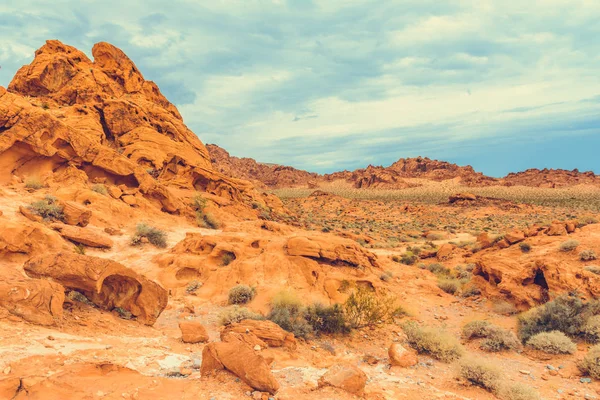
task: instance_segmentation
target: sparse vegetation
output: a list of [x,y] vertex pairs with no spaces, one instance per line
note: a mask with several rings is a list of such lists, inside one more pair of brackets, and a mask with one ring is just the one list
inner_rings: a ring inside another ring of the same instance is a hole
[[560,244],[559,249],[563,252],[569,252],[574,250],[578,247],[580,243],[576,240],[570,239]]
[[530,244],[525,242],[521,242],[519,245],[520,249],[523,253],[529,253],[531,250],[531,246]]
[[85,255],[85,246],[81,244],[76,244],[74,247],[74,252],[81,255]]
[[440,289],[449,294],[455,295],[460,291],[461,287],[461,283],[458,279],[454,278],[441,278],[443,279],[439,279],[437,284]]
[[581,252],[580,251],[579,258],[582,261],[592,261],[597,259],[596,253],[592,250],[585,250]]
[[195,210],[196,216],[196,220],[199,227],[210,229],[219,229],[221,225],[219,221],[212,214],[205,211],[207,204],[207,200],[200,195],[198,195],[193,198],[192,206]]
[[591,348],[590,349],[583,359],[579,362],[578,366],[581,371],[595,379],[600,379],[600,345],[596,345]]
[[584,270],[595,274],[598,275],[600,275],[600,266],[591,265],[589,266],[584,267]]
[[393,296],[389,295],[379,295],[372,291],[366,288],[358,287],[348,298],[344,304],[344,309],[349,326],[354,329],[369,326],[373,326],[391,321],[395,317],[407,314],[397,303],[397,299]]
[[576,344],[562,332],[558,331],[551,331],[549,332],[542,332],[533,336],[527,340],[527,345],[535,349],[551,354],[573,354],[576,350]]
[[34,190],[38,190],[44,187],[44,186],[38,179],[34,178],[30,178],[25,181],[25,188]]
[[229,290],[228,300],[230,304],[245,304],[251,301],[255,297],[256,293],[256,289],[247,285],[236,285]]
[[237,305],[234,305],[223,310],[219,315],[219,320],[221,325],[228,325],[240,322],[246,319],[259,320],[263,320],[265,319],[262,315],[255,313],[244,307],[241,307]]
[[59,205],[57,200],[54,196],[47,195],[43,200],[37,201],[30,204],[29,209],[34,213],[40,216],[45,220],[49,220],[51,221],[55,220],[60,221],[64,220],[63,208]]
[[131,240],[131,244],[134,246],[139,245],[143,243],[143,238],[147,238],[148,242],[159,248],[167,248],[167,236],[166,232],[154,227],[141,223],[137,225],[135,233]]
[[294,293],[287,291],[282,291],[275,296],[271,302],[271,310],[267,318],[278,325],[285,330],[292,333],[297,337],[304,338],[308,338],[313,332],[312,326],[306,321],[304,314],[304,307],[300,299]]
[[193,280],[189,282],[186,288],[186,292],[189,294],[191,294],[195,293],[198,289],[202,287],[202,283],[200,281],[196,280]]
[[[414,265],[418,259],[418,256],[413,253],[414,252],[408,251],[400,255],[399,262],[406,265]],[[394,259],[394,261],[398,261],[398,259]]]
[[492,352],[497,352],[505,350],[517,350],[521,347],[519,341],[514,333],[486,321],[477,320],[466,324],[463,328],[463,337],[468,340],[477,339],[484,339],[480,344],[480,348],[485,351]]
[[503,373],[495,364],[490,361],[472,356],[471,356],[461,358],[457,363],[458,373],[461,378],[465,379],[473,384],[481,387],[493,393],[498,393],[500,389],[503,378]]
[[600,314],[600,303],[597,301],[591,301],[587,303],[582,302],[576,295],[562,295],[553,300],[542,305],[531,309],[518,317],[518,330],[519,338],[525,343],[533,336],[542,332],[560,331],[570,337],[574,337],[583,335],[583,330],[586,323],[590,317]]
[[600,342],[600,315],[596,315],[589,318],[586,323],[583,329],[583,335],[586,341],[590,343],[596,343]]
[[508,384],[504,383],[506,384],[501,384],[499,392],[498,397],[503,400],[542,400],[539,394],[533,387],[520,383],[512,383]]
[[436,327],[422,327],[413,322],[408,322],[403,325],[403,329],[406,335],[409,345],[419,352],[427,354],[441,361],[450,362],[457,360],[465,354],[465,350],[456,337],[449,333]]
[[91,187],[91,190],[97,193],[104,195],[108,195],[108,191],[105,185],[103,184],[96,184]]
[[326,306],[319,303],[315,303],[307,308],[305,312],[305,318],[312,327],[313,331],[317,334],[344,334],[349,333],[350,329],[346,320],[346,319],[342,305],[336,304],[330,306]]
[[235,254],[231,252],[224,252],[221,256],[221,266],[227,266],[233,262],[236,258]]
[[499,300],[492,303],[492,309],[495,313],[503,315],[513,315],[518,313],[518,311],[515,306],[511,303],[507,302],[508,301]]

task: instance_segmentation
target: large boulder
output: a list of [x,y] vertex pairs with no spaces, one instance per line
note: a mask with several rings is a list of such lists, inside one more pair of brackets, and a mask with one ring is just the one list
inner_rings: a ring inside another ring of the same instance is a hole
[[139,321],[152,326],[167,304],[168,298],[167,291],[154,282],[126,267],[112,260],[73,253],[62,252],[54,254],[46,254],[34,257],[24,264],[24,270],[30,276],[36,278],[48,277],[67,288],[79,291],[88,297],[94,303],[104,309],[111,310],[118,307],[130,311]]
[[319,387],[327,386],[331,386],[342,389],[350,393],[357,395],[361,395],[363,394],[367,379],[367,375],[359,368],[350,364],[344,364],[338,364],[334,365],[319,379],[318,383]]
[[71,201],[60,202],[63,209],[64,218],[64,222],[69,225],[75,225],[83,227],[87,226],[93,212],[84,206]]
[[221,338],[231,332],[239,333],[242,337],[246,335],[252,335],[259,339],[271,347],[285,347],[293,349],[296,348],[296,341],[293,334],[282,329],[279,325],[267,320],[246,320],[226,326],[221,333]]
[[226,337],[227,342],[222,342],[210,343],[203,348],[201,371],[202,376],[208,376],[217,371],[225,369],[237,376],[248,385],[257,390],[274,394],[279,390],[279,384],[273,375],[265,359],[248,345],[244,341],[238,333],[229,333]]
[[195,344],[196,343],[203,343],[208,342],[209,338],[208,334],[205,327],[200,321],[194,320],[184,320],[179,322],[179,327],[181,331],[182,335],[182,341],[185,343]]
[[416,365],[418,361],[417,354],[413,350],[408,350],[398,343],[393,343],[390,347],[388,351],[391,366],[397,366],[405,368]]
[[55,325],[57,319],[62,316],[64,299],[64,287],[58,283],[47,280],[39,279],[23,280],[0,282],[0,307],[5,309],[10,313],[32,323],[46,326]]
[[113,245],[113,241],[109,238],[101,234],[96,233],[88,229],[75,226],[67,225],[60,223],[51,224],[52,229],[58,231],[61,236],[67,239],[80,244],[92,247],[103,248],[111,248]]

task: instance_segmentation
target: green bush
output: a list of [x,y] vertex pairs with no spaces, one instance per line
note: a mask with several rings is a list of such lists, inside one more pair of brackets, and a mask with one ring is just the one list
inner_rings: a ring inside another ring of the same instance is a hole
[[305,310],[301,301],[294,293],[287,291],[282,291],[275,296],[271,302],[271,310],[267,318],[278,325],[283,329],[294,334],[297,337],[304,338],[308,338],[313,332],[312,328],[305,318]]
[[316,334],[344,334],[349,333],[350,329],[346,320],[346,319],[342,305],[336,304],[330,306],[326,306],[319,303],[315,303],[307,308],[305,312],[305,320],[309,323]]
[[597,259],[596,253],[592,250],[583,250],[579,255],[580,260],[583,261],[592,261]]
[[586,355],[582,361],[578,364],[579,369],[584,373],[590,376],[595,379],[600,379],[600,345],[596,345],[591,348]]
[[219,315],[219,320],[221,325],[228,325],[240,322],[245,319],[260,320],[266,319],[261,315],[253,312],[244,307],[241,307],[237,305],[232,305],[234,306],[229,307],[222,311]]
[[30,178],[25,181],[25,187],[28,189],[38,190],[44,187],[43,185],[38,179],[34,178]]
[[463,327],[462,332],[463,337],[468,340],[472,339],[483,338],[487,337],[493,324],[487,321],[480,320],[476,320],[468,323]]
[[538,333],[554,331],[559,331],[571,337],[582,335],[584,326],[589,318],[600,313],[600,303],[597,301],[591,301],[587,303],[583,303],[576,295],[562,295],[553,300],[542,305],[531,309],[518,317],[518,333],[519,337],[524,343],[531,337]]
[[550,332],[542,332],[530,337],[527,341],[528,346],[549,354],[573,354],[577,350],[575,343],[562,332],[558,331],[552,331]]
[[563,242],[559,247],[560,251],[565,252],[573,251],[574,250],[578,247],[580,243],[576,240],[571,240],[573,239]]
[[425,353],[441,361],[450,362],[457,360],[465,354],[465,350],[456,337],[438,328],[430,327],[422,327],[413,322],[404,324],[403,329],[407,337],[408,344],[420,353]]
[[142,223],[137,225],[135,234],[130,241],[133,246],[142,244],[142,238],[147,238],[148,242],[159,248],[167,248],[167,234],[163,231],[157,228]]
[[438,276],[449,276],[451,273],[450,269],[446,268],[443,264],[437,263],[432,263],[434,264],[430,264],[426,267],[429,271]]
[[52,196],[48,195],[42,200],[31,203],[29,209],[34,213],[40,216],[45,220],[56,220],[60,221],[64,220],[64,216],[63,209],[58,203],[56,198]]
[[245,285],[236,285],[229,290],[228,298],[229,304],[245,304],[251,301],[255,297],[256,293],[256,289],[252,287]]
[[458,369],[458,373],[460,377],[467,380],[473,384],[481,387],[493,393],[498,393],[504,379],[502,371],[495,365],[489,361],[482,358],[477,358],[473,356],[468,356],[461,359],[457,362]]
[[200,281],[196,280],[193,280],[189,282],[186,288],[186,292],[189,294],[195,293],[198,289],[202,287],[202,283]]
[[406,251],[400,258],[400,263],[407,265],[414,265],[418,259],[417,255],[410,251]]
[[108,191],[105,185],[103,184],[96,184],[92,186],[91,190],[97,193],[104,195],[108,195]]
[[348,298],[344,304],[344,310],[349,326],[354,329],[377,325],[391,321],[395,317],[405,314],[404,310],[397,304],[397,299],[390,295],[377,295],[375,292],[363,287],[358,287]]

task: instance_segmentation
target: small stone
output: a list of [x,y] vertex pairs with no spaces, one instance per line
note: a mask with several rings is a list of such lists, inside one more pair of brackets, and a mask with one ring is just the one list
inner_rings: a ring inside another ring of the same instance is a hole
[[531,373],[530,371],[526,370],[520,370],[519,372],[524,375],[530,375]]
[[255,351],[259,351],[261,350],[261,346],[259,345],[255,345],[254,348]]
[[590,378],[581,378],[580,381],[582,383],[591,383],[592,381],[592,379]]
[[7,367],[3,370],[3,372],[6,376],[7,375],[11,372],[11,367],[9,366]]
[[545,367],[549,370],[555,370],[555,366],[554,368],[552,365],[548,365]]
[[47,339],[52,341],[56,339],[52,336],[48,336]]
[[549,369],[548,374],[552,376],[556,376],[558,375],[558,371],[554,370],[550,370]]

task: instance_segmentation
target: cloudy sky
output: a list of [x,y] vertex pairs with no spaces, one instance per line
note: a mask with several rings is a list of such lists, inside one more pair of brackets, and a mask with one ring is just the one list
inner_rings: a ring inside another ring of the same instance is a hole
[[147,79],[154,80],[169,99],[178,106],[186,123],[206,143],[217,143],[234,154],[319,172],[389,164],[401,157],[425,156],[470,165],[493,177],[535,166],[600,171],[600,1],[596,0],[226,0],[102,0],[3,0],[0,5],[0,85],[7,86],[18,67],[31,61],[35,50],[52,37],[89,53],[94,42],[107,41],[121,48],[133,59]]

